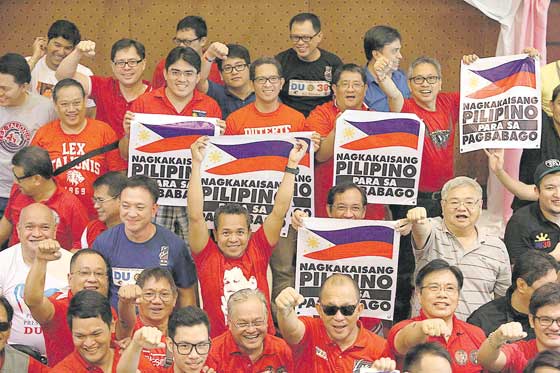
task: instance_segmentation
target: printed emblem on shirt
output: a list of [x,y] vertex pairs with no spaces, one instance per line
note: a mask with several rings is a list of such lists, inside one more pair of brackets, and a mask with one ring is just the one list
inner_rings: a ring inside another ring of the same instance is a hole
[[539,233],[535,236],[534,245],[535,249],[547,249],[551,247],[552,245],[551,240],[548,234],[546,233]]
[[197,110],[193,109],[192,112],[192,116],[195,117],[205,117],[207,116],[207,112],[202,110]]
[[275,368],[272,366],[268,366],[263,370],[258,373],[288,373],[288,371],[285,367],[281,366],[282,367]]
[[328,360],[326,351],[323,350],[317,346],[315,347],[316,355],[317,356],[325,360]]
[[354,360],[353,368],[352,373],[361,373],[363,368],[371,368],[373,364],[373,362],[368,360],[358,359],[360,360]]
[[289,86],[288,93],[290,96],[309,97],[325,97],[331,95],[330,83],[326,81],[318,81],[296,80],[289,80]]
[[7,151],[11,153],[15,153],[24,147],[28,145],[30,141],[31,135],[29,131],[21,122],[12,121],[4,124],[0,129],[0,146]]
[[169,247],[167,246],[161,246],[159,256],[160,262],[160,266],[166,266],[168,265],[169,253]]
[[471,363],[475,365],[478,365],[478,362],[477,357],[478,359],[478,354],[479,350],[472,350],[469,354],[469,358]]
[[278,125],[267,127],[248,128],[244,128],[244,134],[247,135],[256,135],[269,134],[288,133],[290,132],[291,126],[290,124],[284,124],[282,125]]
[[142,270],[141,268],[125,268],[113,267],[112,270],[113,283],[117,286],[119,286],[135,284]]
[[39,92],[40,95],[47,97],[52,97],[52,94],[54,86],[55,85],[43,82],[38,81],[40,82],[37,83],[36,91]]
[[325,68],[324,77],[326,81],[331,82],[332,80],[332,66],[325,66]]
[[454,358],[457,364],[461,366],[463,366],[467,364],[468,360],[468,356],[465,350],[457,350],[454,355]]
[[250,289],[254,290],[258,288],[255,276],[251,276],[248,280],[245,276],[242,271],[239,267],[232,267],[234,268],[224,270],[223,281],[223,296],[221,297],[222,303],[221,307],[226,325],[228,321],[227,318],[227,303],[231,295],[239,290],[246,289]]

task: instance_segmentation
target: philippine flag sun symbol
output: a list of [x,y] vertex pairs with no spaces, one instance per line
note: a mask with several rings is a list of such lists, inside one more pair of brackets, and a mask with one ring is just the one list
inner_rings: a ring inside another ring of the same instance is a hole
[[[395,146],[417,149],[418,145],[418,140],[420,129],[420,122],[413,119],[400,118],[396,119],[386,119],[369,122],[360,122],[345,120],[351,125],[366,135],[358,139],[341,145],[342,148],[355,151]],[[349,132],[354,132],[351,126],[345,129]],[[347,136],[353,138],[354,133],[348,133]]]

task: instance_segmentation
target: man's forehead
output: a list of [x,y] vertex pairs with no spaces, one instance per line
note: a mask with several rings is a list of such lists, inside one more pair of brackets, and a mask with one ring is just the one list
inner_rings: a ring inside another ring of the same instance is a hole
[[291,31],[293,32],[297,31],[304,32],[304,31],[315,32],[312,22],[310,20],[306,20],[302,22],[295,22],[292,24]]
[[59,36],[54,38],[53,38],[48,41],[50,44],[50,42],[60,44],[66,47],[73,47],[73,45],[71,41],[61,36]]
[[74,267],[77,269],[83,269],[87,268],[94,269],[106,269],[106,265],[104,260],[98,254],[92,253],[86,253],[88,254],[83,254],[78,257],[74,263]]

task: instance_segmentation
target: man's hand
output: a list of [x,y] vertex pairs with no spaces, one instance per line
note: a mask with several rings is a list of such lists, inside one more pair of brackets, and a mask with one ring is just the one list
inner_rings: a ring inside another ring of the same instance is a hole
[[129,137],[130,135],[130,131],[131,123],[134,119],[134,113],[127,110],[123,119],[123,129],[126,137]]
[[313,132],[311,136],[311,141],[313,145],[313,150],[315,154],[319,149],[321,144],[321,135],[317,132]]
[[90,57],[90,58],[95,56],[95,51],[96,43],[92,41],[88,40],[82,40],[77,44],[76,49],[81,55],[84,55]]
[[39,242],[37,251],[36,255],[36,259],[46,261],[54,261],[60,259],[61,255],[61,248],[59,242],[53,239],[47,239]]
[[422,328],[422,332],[427,336],[431,336],[436,337],[442,336],[447,338],[451,335],[451,331],[444,320],[437,318],[427,319],[420,322],[420,327]]
[[488,164],[491,171],[495,174],[499,173],[499,172],[503,171],[504,161],[504,149],[483,149],[488,158]]
[[387,77],[391,76],[391,74],[393,71],[393,65],[389,59],[384,56],[380,56],[376,61],[374,64],[373,68],[375,76],[378,82],[380,82],[384,81]]
[[289,162],[293,162],[297,165],[305,155],[307,153],[308,145],[305,141],[300,139],[296,139],[294,145],[289,154]]
[[141,300],[143,292],[140,286],[134,284],[125,285],[121,286],[118,292],[119,302],[127,303],[131,303],[138,304]]
[[205,156],[206,150],[208,145],[209,137],[207,136],[202,136],[196,140],[191,146],[192,159],[193,163],[196,162],[200,164],[203,160]]
[[405,219],[400,219],[396,221],[395,225],[395,229],[399,234],[403,236],[407,236],[411,232],[412,228],[412,223],[407,220],[409,219],[403,218]]
[[145,326],[137,330],[132,339],[132,343],[134,343],[137,347],[149,349],[164,348],[165,344],[161,340],[162,336],[162,332],[158,328],[154,327]]
[[226,127],[226,123],[225,121],[221,119],[217,119],[216,124],[217,127],[219,127],[219,134],[222,135],[225,133]]
[[407,216],[406,219],[412,224],[423,224],[427,219],[427,212],[425,208],[423,207],[416,207],[412,209],[411,209],[407,212]]
[[540,57],[539,51],[535,48],[531,47],[526,47],[522,52],[527,54],[531,57],[536,58],[536,57]]
[[219,42],[213,42],[205,52],[205,56],[210,60],[220,59],[223,60],[227,58],[229,51],[228,47],[224,44]]
[[467,65],[471,64],[480,58],[475,54],[471,54],[469,55],[464,55],[462,59],[462,60],[465,65]]
[[299,228],[303,226],[303,218],[309,217],[309,215],[305,212],[299,209],[297,209],[293,211],[291,218],[291,224],[293,228],[297,231]]
[[523,331],[522,323],[516,322],[508,322],[510,323],[503,324],[494,332],[490,334],[488,338],[491,343],[495,346],[499,347],[507,342],[513,342],[527,337],[527,333]]
[[301,294],[297,293],[295,289],[291,287],[288,287],[283,290],[280,293],[277,297],[275,301],[276,305],[279,310],[285,314],[289,314],[300,304],[304,301],[304,297]]
[[48,41],[48,37],[44,37],[40,36],[42,37],[36,37],[33,44],[32,49],[33,50],[32,57],[38,60],[39,59],[43,57],[46,53],[46,48]]
[[379,372],[391,372],[395,370],[396,368],[396,362],[390,358],[386,357],[383,357],[379,359],[374,361],[372,368],[377,370]]

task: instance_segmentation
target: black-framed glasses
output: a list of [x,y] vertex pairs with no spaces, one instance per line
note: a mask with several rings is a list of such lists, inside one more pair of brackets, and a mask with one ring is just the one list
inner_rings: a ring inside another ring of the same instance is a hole
[[430,292],[435,294],[440,292],[442,291],[447,294],[457,294],[459,290],[457,286],[449,284],[431,284],[424,286],[420,287],[421,290],[427,289]]
[[222,71],[226,73],[232,73],[233,71],[234,70],[238,72],[244,71],[248,66],[248,64],[237,64],[239,65],[229,66],[231,65],[223,66]]
[[211,345],[211,341],[209,340],[204,342],[200,342],[196,344],[192,344],[187,342],[183,342],[177,343],[174,339],[170,337],[173,343],[176,347],[179,354],[182,355],[187,355],[191,354],[192,350],[195,350],[197,354],[202,355],[208,355]]
[[10,327],[10,323],[8,322],[0,322],[0,332],[4,332],[8,330]]
[[201,37],[196,38],[191,40],[187,39],[180,39],[176,37],[175,36],[172,40],[176,45],[180,46],[182,45],[189,46],[194,42],[201,39]]
[[353,315],[358,305],[354,305],[337,306],[333,305],[321,305],[321,307],[326,316],[334,316],[340,310],[341,314],[345,316],[349,316]]
[[143,299],[148,302],[155,300],[156,296],[158,296],[162,302],[167,303],[171,301],[173,297],[173,293],[168,291],[157,292],[149,291],[145,291],[147,292],[143,292]]
[[298,43],[296,42],[302,41],[306,43],[308,43],[322,31],[318,31],[318,32],[311,36],[307,35],[300,36],[298,35],[290,35],[289,38],[293,43]]
[[480,200],[481,199],[475,199],[477,200],[471,199],[463,200],[455,199],[451,199],[447,200],[448,199],[444,200],[449,207],[453,209],[457,209],[462,205],[466,208],[470,210],[471,210],[477,205]]
[[411,81],[415,84],[419,85],[423,84],[424,81],[428,82],[429,84],[433,84],[437,83],[440,79],[440,77],[438,76],[426,76],[428,77],[420,76],[415,76],[408,79]]
[[120,68],[124,68],[127,65],[132,68],[132,67],[136,67],[139,63],[143,61],[143,59],[140,59],[138,60],[117,61],[113,61],[114,65]]
[[18,183],[19,183],[23,180],[36,175],[37,174],[26,174],[22,176],[17,176],[14,171],[13,169],[12,172],[14,178],[15,178]]
[[559,328],[560,326],[560,318],[556,318],[556,319],[550,317],[544,316],[534,316],[534,317],[538,322],[541,327],[546,328],[550,327],[555,322]]
[[96,203],[102,205],[100,204],[104,204],[106,202],[114,199],[118,197],[115,196],[113,196],[109,198],[105,198],[93,197],[92,200],[94,204]]
[[264,77],[260,76],[262,77],[256,77],[254,80],[254,82],[260,85],[263,85],[267,83],[265,82],[270,82],[271,84],[275,84],[279,82],[280,82],[281,78],[280,76],[274,76]]

